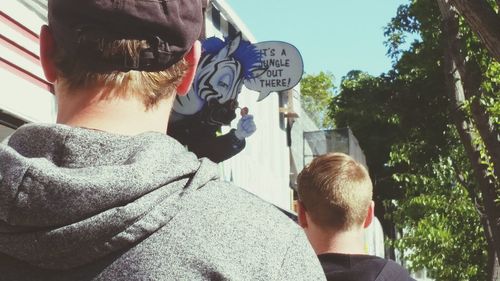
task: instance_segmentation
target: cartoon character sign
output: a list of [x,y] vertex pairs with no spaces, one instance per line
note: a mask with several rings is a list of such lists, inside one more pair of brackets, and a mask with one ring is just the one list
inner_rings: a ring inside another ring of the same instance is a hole
[[[236,101],[245,80],[254,78],[262,74],[263,70],[259,68],[261,56],[260,52],[250,43],[242,39],[240,33],[232,40],[228,40],[224,41],[218,38],[214,37],[208,39],[203,42],[203,51],[195,78],[190,92],[185,96],[177,97],[174,106],[174,113],[187,116],[193,115],[203,110],[207,103],[225,105]],[[210,120],[217,124],[222,124],[229,125],[228,120]]]
[[[248,114],[248,108],[241,108],[241,118],[237,124],[237,128],[224,135],[217,135],[222,125],[229,125],[236,117],[236,111],[239,107],[237,99],[243,85],[257,83],[257,78],[264,74],[270,69],[265,58],[266,50],[276,45],[265,44],[270,42],[253,44],[242,39],[241,33],[234,38],[222,40],[214,37],[205,40],[202,44],[202,54],[191,90],[184,96],[178,96],[174,102],[173,110],[170,119],[168,134],[186,146],[199,157],[206,157],[217,163],[225,160],[239,153],[245,146],[245,139],[254,133],[256,128],[252,115]],[[266,96],[271,90],[267,88]],[[262,44],[262,48],[258,48],[258,44]],[[287,43],[279,42],[280,46]],[[303,74],[301,69],[299,77]]]
[[170,118],[169,134],[185,145],[199,157],[207,157],[215,162],[221,162],[239,153],[245,146],[245,138],[251,135],[256,129],[252,116],[244,113],[248,110],[242,110],[242,117],[238,123],[237,128],[224,135],[216,136],[222,125],[229,125],[236,117],[236,110],[238,106],[237,98],[245,79],[250,79],[262,74],[262,70],[258,68],[261,56],[259,51],[250,43],[242,39],[239,33],[233,40],[222,40],[215,37],[207,39],[202,43],[203,51],[191,90],[184,96],[178,96],[174,102],[173,111]]

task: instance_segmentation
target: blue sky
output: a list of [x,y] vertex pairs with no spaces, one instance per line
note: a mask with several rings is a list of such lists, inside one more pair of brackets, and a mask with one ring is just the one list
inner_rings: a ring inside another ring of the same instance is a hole
[[390,69],[391,61],[386,55],[387,49],[384,45],[383,29],[392,17],[396,15],[397,7],[402,4],[407,4],[411,0],[308,0],[304,1],[288,0],[226,0],[259,41],[276,40],[288,42],[296,46],[302,54],[306,73],[315,74],[321,71],[331,71],[335,77],[335,85],[339,83],[342,76],[351,70],[362,70],[374,75],[378,75]]

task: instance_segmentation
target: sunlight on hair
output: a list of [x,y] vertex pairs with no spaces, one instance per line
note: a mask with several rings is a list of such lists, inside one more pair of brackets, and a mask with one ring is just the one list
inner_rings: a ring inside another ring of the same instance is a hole
[[[140,71],[131,70],[127,72],[115,71],[104,72],[100,73],[95,71],[94,61],[84,57],[69,57],[64,51],[57,49],[55,56],[55,61],[58,68],[62,86],[68,89],[70,93],[72,89],[83,88],[89,88],[99,85],[103,85],[109,89],[114,89],[113,95],[102,97],[106,99],[114,98],[118,95],[129,98],[134,97],[141,99],[147,109],[154,107],[161,100],[176,94],[176,90],[188,68],[187,62],[183,59],[165,70],[156,72]],[[148,47],[148,43],[143,40],[116,40],[109,42],[100,39],[95,45],[103,59],[109,58],[118,54],[133,60],[138,57],[141,49]]]
[[348,155],[341,153],[330,153],[316,157],[307,167],[305,167],[299,175],[297,180],[299,198],[302,202],[314,221],[319,225],[340,230],[348,230],[358,226],[362,226],[372,199],[372,184],[368,172],[365,167],[357,162]]

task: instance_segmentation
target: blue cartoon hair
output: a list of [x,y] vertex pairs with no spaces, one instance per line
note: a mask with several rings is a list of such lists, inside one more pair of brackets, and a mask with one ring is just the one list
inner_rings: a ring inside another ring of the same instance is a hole
[[[261,62],[262,55],[254,45],[247,41],[242,39],[237,49],[231,56],[240,63],[242,67],[243,71],[243,78],[248,79],[255,78],[252,73],[252,69],[259,66]],[[230,44],[230,43],[234,38],[228,39],[230,38],[226,37],[222,40],[216,37],[211,37],[203,41],[202,44],[203,49],[206,54],[217,54],[221,50]],[[240,32],[236,36],[240,36]]]

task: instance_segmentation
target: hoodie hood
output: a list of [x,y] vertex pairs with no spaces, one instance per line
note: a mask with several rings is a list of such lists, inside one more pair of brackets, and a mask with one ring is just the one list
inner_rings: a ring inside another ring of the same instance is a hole
[[58,125],[29,124],[19,128],[5,144],[0,145],[0,253],[22,260],[42,268],[53,269],[67,269],[86,264],[113,252],[130,247],[163,227],[180,211],[184,201],[189,199],[190,195],[210,181],[217,179],[217,166],[208,160],[199,160],[175,140],[163,134],[150,132],[134,136],[123,136],[95,130]]

